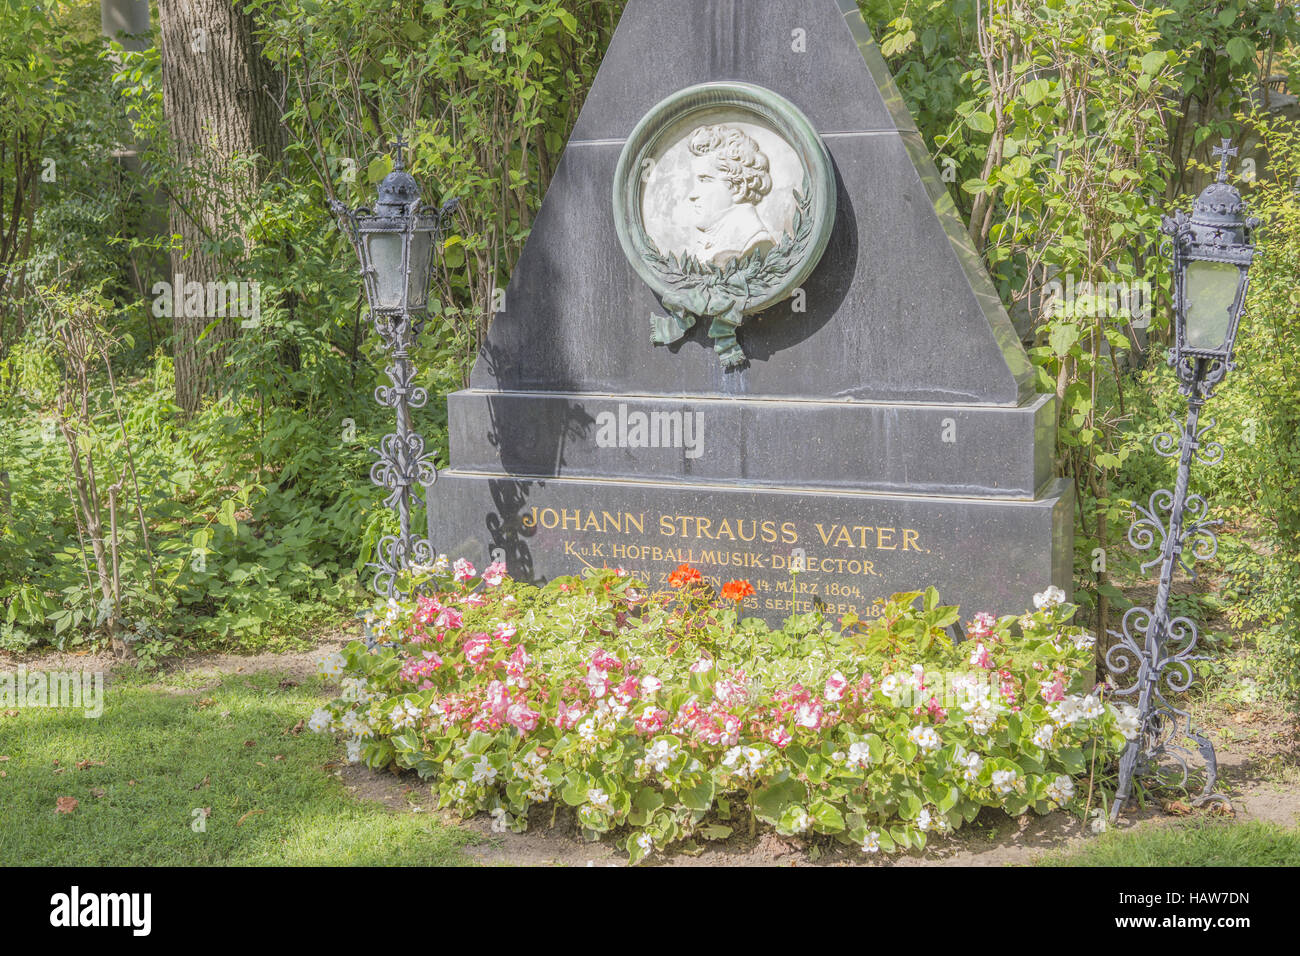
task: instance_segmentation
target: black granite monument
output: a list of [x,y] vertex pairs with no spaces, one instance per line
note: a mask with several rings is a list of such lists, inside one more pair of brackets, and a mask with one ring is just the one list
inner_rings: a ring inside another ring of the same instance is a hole
[[[871,614],[874,599],[931,585],[964,612],[1018,613],[1049,583],[1070,591],[1073,490],[1052,472],[1055,399],[1034,393],[1030,363],[853,0],[629,0],[466,388],[449,396],[450,466],[430,489],[430,538],[439,550],[480,563],[500,557],[517,579],[542,581],[590,566],[625,567],[661,588],[677,564],[690,563],[716,582],[745,578],[757,589],[746,610],[775,622],[822,601],[829,613]],[[792,595],[790,565],[803,567]]]

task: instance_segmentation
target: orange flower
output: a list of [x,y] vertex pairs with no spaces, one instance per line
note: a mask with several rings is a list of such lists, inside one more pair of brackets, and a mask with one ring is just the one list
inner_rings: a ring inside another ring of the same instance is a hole
[[677,569],[669,575],[669,581],[670,585],[676,588],[680,588],[701,579],[701,575],[699,571],[686,564],[680,564]]
[[721,595],[723,598],[739,602],[745,598],[755,594],[754,589],[747,580],[733,580],[724,584],[721,590]]

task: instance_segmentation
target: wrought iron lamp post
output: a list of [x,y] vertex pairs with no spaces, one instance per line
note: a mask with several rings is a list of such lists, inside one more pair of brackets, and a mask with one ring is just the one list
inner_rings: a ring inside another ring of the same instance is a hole
[[412,428],[411,411],[426,405],[427,391],[415,385],[415,369],[409,356],[427,318],[428,288],[437,242],[446,219],[458,203],[454,198],[439,208],[421,204],[419,186],[403,164],[404,139],[396,140],[393,170],[380,183],[375,207],[350,209],[334,199],[329,204],[349,237],[360,262],[371,319],[392,359],[386,369],[391,385],[376,388],[376,401],[395,410],[397,431],[387,435],[373,452],[379,457],[371,470],[371,479],[389,492],[384,504],[398,513],[399,534],[386,536],[378,544],[373,587],[384,598],[398,597],[398,574],[413,564],[432,564],[435,554],[431,541],[412,532],[411,513],[415,484],[427,487],[437,479],[436,467],[421,435]]
[[1214,792],[1218,767],[1212,743],[1192,727],[1190,714],[1171,703],[1164,694],[1186,691],[1194,678],[1190,662],[1203,658],[1193,653],[1199,636],[1195,624],[1186,617],[1169,618],[1168,606],[1173,575],[1178,564],[1194,575],[1192,564],[1216,554],[1218,521],[1208,519],[1206,499],[1188,492],[1191,461],[1211,466],[1222,459],[1223,446],[1202,440],[1215,422],[1200,426],[1201,408],[1233,365],[1233,349],[1247,289],[1249,269],[1254,256],[1253,233],[1259,220],[1246,216],[1240,192],[1227,182],[1227,162],[1237,151],[1226,138],[1213,152],[1221,158],[1218,178],[1200,193],[1190,216],[1180,211],[1162,220],[1161,231],[1170,237],[1173,281],[1174,343],[1167,357],[1188,400],[1188,415],[1177,437],[1168,431],[1152,441],[1157,453],[1180,460],[1174,490],[1161,489],[1152,494],[1147,507],[1139,506],[1128,536],[1133,547],[1147,551],[1160,542],[1160,554],[1142,565],[1144,571],[1159,563],[1160,577],[1153,609],[1134,607],[1124,614],[1121,633],[1109,632],[1117,641],[1105,655],[1109,673],[1124,680],[1137,665],[1131,683],[1114,691],[1117,696],[1136,699],[1139,729],[1121,756],[1119,786],[1110,816],[1114,821],[1132,792],[1134,776],[1150,772],[1163,758],[1175,762],[1187,782],[1190,751],[1179,742],[1193,739],[1206,764],[1206,783],[1193,805],[1226,800]]

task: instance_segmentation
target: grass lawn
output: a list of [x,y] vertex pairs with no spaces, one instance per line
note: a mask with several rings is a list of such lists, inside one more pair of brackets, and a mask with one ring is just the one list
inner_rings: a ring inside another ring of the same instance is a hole
[[1050,854],[1038,860],[1038,865],[1119,867],[1152,866],[1192,867],[1215,866],[1300,866],[1300,830],[1256,821],[1247,823],[1207,822],[1144,828],[1134,831],[1114,831],[1089,842],[1083,849],[1067,854]]
[[[474,837],[422,814],[395,812],[382,804],[354,799],[323,765],[341,759],[338,744],[304,729],[298,736],[287,732],[325,698],[320,678],[282,687],[283,674],[270,672],[214,678],[177,673],[152,686],[132,681],[129,673],[106,688],[103,716],[89,720],[78,711],[28,708],[0,718],[0,863],[4,865],[444,865],[469,863],[458,849]],[[199,808],[210,808],[204,833],[192,829]],[[59,797],[76,798],[72,813],[55,812]]]

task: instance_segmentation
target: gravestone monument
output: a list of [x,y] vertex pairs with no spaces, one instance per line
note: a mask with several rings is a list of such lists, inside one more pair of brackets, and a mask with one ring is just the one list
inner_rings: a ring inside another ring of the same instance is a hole
[[746,578],[756,590],[744,609],[775,623],[818,602],[831,614],[871,615],[874,599],[931,585],[964,612],[1020,613],[1048,583],[1070,591],[1073,489],[1052,474],[1055,398],[1034,394],[1030,364],[922,140],[852,0],[630,0],[576,125],[466,388],[449,396],[450,465],[429,490],[430,537],[438,549],[477,563],[503,558],[516,579],[540,581],[592,567],[623,567],[661,588],[677,564],[690,563],[715,582]]

